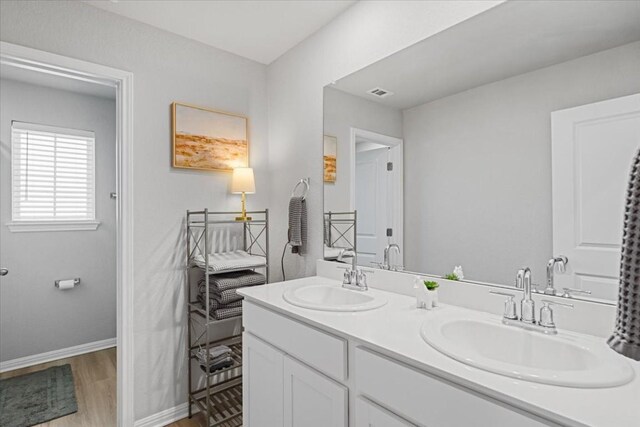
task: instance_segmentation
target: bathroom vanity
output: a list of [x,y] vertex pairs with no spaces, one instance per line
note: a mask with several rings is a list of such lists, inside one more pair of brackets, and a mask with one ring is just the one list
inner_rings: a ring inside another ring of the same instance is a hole
[[[368,291],[343,290],[349,294],[364,295],[378,302],[372,305],[365,301],[307,291],[311,288],[341,290],[340,270],[322,266],[321,260],[318,271],[332,271],[326,277],[318,276],[241,290],[244,297],[244,379],[243,401],[246,426],[356,426],[372,427],[417,426],[637,426],[640,421],[640,409],[636,403],[640,393],[640,364],[628,361],[607,348],[604,338],[566,331],[560,318],[568,318],[572,313],[558,314],[559,331],[555,342],[594,351],[604,357],[619,376],[616,387],[602,387],[596,382],[567,387],[519,379],[517,371],[512,377],[471,366],[445,354],[427,343],[423,337],[425,325],[447,318],[493,322],[501,328],[511,328],[500,323],[501,315],[454,306],[455,291],[442,292],[443,304],[434,310],[420,310],[415,307],[415,299],[406,294],[411,275],[387,272],[370,279],[374,283]],[[579,357],[574,366],[558,354],[557,366],[534,348],[522,348],[535,342],[538,332],[522,331],[525,338],[508,343],[488,342],[488,346],[506,345],[505,359],[516,353],[531,354],[525,359],[534,367],[556,370],[549,378],[557,378],[557,372],[587,369],[575,378],[590,377],[589,356]],[[291,295],[296,289],[304,289],[299,299],[324,299],[327,309],[302,307]],[[494,312],[500,313],[502,300],[489,297],[495,307]],[[380,290],[391,285],[396,286],[400,293]],[[580,309],[578,316],[589,315]],[[602,380],[612,377],[610,371]],[[387,282],[377,287],[376,281]]]

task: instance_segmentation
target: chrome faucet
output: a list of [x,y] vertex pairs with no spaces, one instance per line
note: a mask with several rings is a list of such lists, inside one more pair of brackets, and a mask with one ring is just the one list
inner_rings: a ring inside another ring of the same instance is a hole
[[518,289],[523,289],[524,295],[521,304],[521,315],[520,320],[527,323],[536,323],[535,314],[535,304],[531,296],[532,292],[531,277],[531,272],[529,268],[525,268],[518,271],[516,284]]
[[521,303],[521,314],[519,318],[517,314],[516,304],[514,300],[515,294],[506,292],[496,291],[490,291],[491,294],[506,296],[508,298],[504,305],[503,324],[540,332],[547,334],[557,334],[557,329],[553,317],[553,311],[551,306],[557,306],[573,308],[573,305],[549,300],[542,300],[543,307],[540,310],[540,320],[537,322],[535,318],[535,304],[532,298],[531,272],[529,268],[523,268],[518,271],[516,283],[518,289],[522,289],[524,294]]
[[558,257],[552,258],[548,261],[546,270],[547,276],[547,283],[543,294],[550,295],[558,295],[554,285],[554,273],[556,269],[560,273],[565,273],[568,260],[566,256],[562,255]]
[[356,251],[353,251],[352,263],[351,268],[347,268],[344,273],[342,287],[348,289],[355,290],[364,291],[368,290],[366,274],[361,269],[357,267],[357,255]]
[[393,243],[394,244],[389,244],[385,247],[383,255],[383,260],[382,269],[389,270],[395,270],[397,266],[391,266],[390,262],[390,258],[389,256],[392,249],[395,249],[400,256],[401,251],[399,246],[397,244]]

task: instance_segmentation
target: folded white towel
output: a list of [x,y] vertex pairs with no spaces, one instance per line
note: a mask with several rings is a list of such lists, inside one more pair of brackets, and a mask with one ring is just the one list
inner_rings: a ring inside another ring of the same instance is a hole
[[334,260],[342,256],[346,249],[347,248],[337,247],[330,247],[325,245],[324,248],[324,255],[325,259],[329,259]]
[[[265,266],[266,264],[266,258],[263,256],[252,255],[247,253],[246,251],[239,250],[237,251],[209,254],[209,273],[220,273],[245,269],[250,269]],[[194,263],[201,268],[205,268],[205,261],[203,256],[199,255],[194,257]]]

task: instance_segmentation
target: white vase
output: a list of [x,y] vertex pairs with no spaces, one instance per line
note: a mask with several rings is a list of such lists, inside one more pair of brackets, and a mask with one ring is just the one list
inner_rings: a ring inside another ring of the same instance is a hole
[[427,292],[432,295],[432,306],[434,307],[438,307],[439,305],[439,300],[438,291],[437,289],[430,291]]

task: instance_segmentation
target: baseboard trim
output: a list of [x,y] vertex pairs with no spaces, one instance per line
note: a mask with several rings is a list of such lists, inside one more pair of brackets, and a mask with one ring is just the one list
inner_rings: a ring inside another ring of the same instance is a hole
[[135,422],[134,427],[162,427],[182,419],[188,417],[188,403],[184,403],[162,411],[139,420]]
[[105,340],[97,341],[66,348],[43,353],[24,357],[10,360],[4,362],[0,362],[0,373],[13,370],[61,359],[88,353],[117,346],[117,338],[111,338]]

